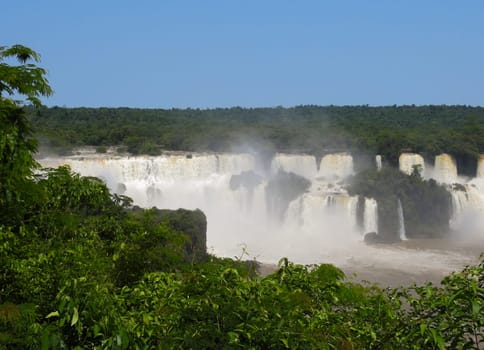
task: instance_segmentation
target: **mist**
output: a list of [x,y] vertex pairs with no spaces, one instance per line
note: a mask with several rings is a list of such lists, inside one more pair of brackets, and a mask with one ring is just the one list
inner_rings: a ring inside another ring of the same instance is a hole
[[[427,243],[421,248],[415,242],[410,243],[368,245],[363,240],[365,232],[378,232],[377,204],[375,200],[366,197],[363,209],[358,208],[358,198],[347,193],[344,180],[354,173],[353,158],[349,153],[326,154],[318,161],[314,156],[306,154],[276,154],[268,160],[266,154],[240,147],[237,153],[202,153],[168,152],[156,157],[141,156],[131,157],[110,153],[102,155],[84,152],[76,156],[41,159],[43,166],[70,165],[73,170],[83,175],[101,177],[112,191],[130,196],[136,205],[144,207],[201,209],[207,217],[207,249],[209,253],[225,257],[251,259],[268,264],[276,264],[282,256],[299,264],[332,263],[349,272],[356,272],[366,276],[373,271],[377,279],[385,279],[381,272],[396,274],[396,284],[402,279],[418,280],[420,276],[432,276],[436,279],[476,261],[477,251],[469,254],[468,247],[475,249],[474,240],[482,242],[483,212],[478,196],[482,196],[481,183],[475,180],[474,187],[468,185],[477,201],[461,209],[453,219],[452,226],[456,238],[471,241],[464,248],[455,246],[452,240],[445,244],[436,244],[437,250]],[[367,167],[377,167],[373,159]],[[362,218],[358,219],[357,210],[362,210]],[[244,183],[243,177],[253,180]]]

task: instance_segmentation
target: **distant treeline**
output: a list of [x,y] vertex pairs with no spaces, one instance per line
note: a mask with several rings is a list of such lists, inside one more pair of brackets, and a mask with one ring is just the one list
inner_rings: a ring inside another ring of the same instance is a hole
[[32,121],[38,137],[45,144],[59,150],[68,150],[73,147],[87,145],[100,146],[123,145],[132,154],[157,154],[161,149],[193,151],[230,151],[250,146],[263,151],[303,152],[318,155],[340,150],[382,155],[391,164],[396,164],[400,153],[407,150],[419,153],[433,161],[433,156],[444,152],[454,155],[458,161],[459,171],[474,173],[478,153],[484,153],[484,107],[434,105],[424,106],[311,106],[256,108],[178,109],[85,108],[45,108],[36,114],[32,113]]

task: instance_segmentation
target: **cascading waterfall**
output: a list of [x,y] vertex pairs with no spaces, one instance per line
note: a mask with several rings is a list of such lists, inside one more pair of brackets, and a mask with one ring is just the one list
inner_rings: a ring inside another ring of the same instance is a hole
[[234,196],[249,195],[248,191],[240,191],[234,194],[230,191],[218,191],[218,189],[228,187],[228,183],[232,174],[238,174],[255,168],[255,160],[253,156],[246,154],[183,154],[176,153],[153,157],[142,156],[134,157],[110,157],[94,155],[90,157],[73,157],[67,158],[62,161],[49,161],[49,159],[42,161],[47,166],[56,166],[66,162],[74,171],[86,176],[95,176],[104,179],[112,192],[122,189],[123,193],[133,198],[135,204],[147,207],[156,205],[163,208],[176,209],[180,207],[191,209],[204,207],[204,203],[212,199],[227,200]]
[[477,172],[476,177],[479,178],[484,178],[484,154],[482,154],[479,156],[477,168]]
[[452,183],[457,181],[457,175],[458,177],[456,162],[452,156],[448,154],[440,154],[435,157],[434,171],[433,178],[437,181],[441,183]]
[[399,158],[399,170],[409,175],[413,172],[414,167],[416,166],[420,167],[422,176],[425,172],[425,164],[424,159],[421,155],[414,153],[402,153]]
[[403,209],[400,199],[398,199],[397,204],[397,208],[399,223],[399,238],[402,240],[407,240],[405,228],[404,216]]
[[444,153],[435,157],[434,167],[430,169],[426,169],[423,157],[414,153],[402,153],[399,158],[399,167],[401,171],[407,174],[411,174],[415,165],[423,167],[422,175],[431,178],[444,185],[446,185],[451,195],[452,205],[451,225],[455,228],[460,225],[465,231],[465,226],[460,218],[463,216],[468,217],[470,212],[472,216],[476,216],[480,212],[484,212],[484,155],[480,155],[477,162],[477,167],[476,178],[468,179],[458,176],[457,163],[453,156]]
[[[342,179],[353,173],[353,159],[349,153],[329,154],[323,157],[318,171],[316,158],[310,155],[276,154],[271,162],[270,173],[257,168],[256,158],[250,154],[213,154],[169,152],[157,157],[139,156],[124,157],[110,154],[101,155],[93,153],[57,159],[42,159],[43,166],[71,165],[72,170],[87,176],[96,176],[104,179],[111,191],[130,196],[136,205],[172,209],[182,208],[203,210],[208,218],[207,239],[208,250],[225,257],[240,254],[239,243],[247,243],[251,253],[266,260],[276,260],[285,255],[296,261],[317,262],[315,256],[327,247],[328,242],[345,246],[351,241],[362,241],[361,233],[356,228],[356,215],[357,197],[350,197],[341,185]],[[282,218],[269,218],[267,212],[267,183],[281,170],[292,172],[310,180],[312,184],[308,190],[290,202]],[[375,215],[369,208],[365,214],[365,226],[374,230]],[[262,182],[244,183],[248,179],[258,179]],[[308,244],[314,250],[312,254],[307,254]],[[232,183],[234,176],[238,176],[237,182]],[[370,201],[368,207],[377,205]],[[275,248],[268,251],[271,246]]]
[[382,169],[382,156],[380,155],[376,155],[375,158],[376,169],[379,171]]
[[451,195],[452,205],[451,226],[456,229],[468,230],[468,225],[464,222],[471,218],[475,221],[474,217],[480,213],[484,212],[484,155],[480,155],[477,161],[477,165],[476,178],[470,179],[458,176],[457,164],[455,158],[448,154],[440,154],[435,157],[435,165],[432,177],[441,184],[446,185]]
[[475,179],[475,181],[470,182],[470,184],[466,186],[466,190],[467,206],[471,208],[476,211],[484,212],[484,181],[481,179]]
[[[350,154],[341,153],[322,157],[319,169],[313,156],[277,154],[270,167],[262,164],[252,154],[216,154],[168,152],[159,157],[129,156],[120,156],[109,153],[101,155],[92,152],[70,157],[38,160],[43,166],[52,167],[67,164],[80,175],[101,177],[105,180],[111,191],[127,195],[134,199],[134,204],[145,207],[201,209],[207,217],[207,249],[209,253],[227,257],[240,257],[243,251],[248,251],[248,257],[264,263],[276,263],[282,256],[300,264],[333,263],[347,272],[358,272],[358,276],[367,276],[382,267],[386,273],[392,269],[395,277],[400,272],[412,274],[452,272],[471,262],[471,258],[467,255],[421,249],[413,250],[393,245],[372,245],[363,243],[364,233],[378,232],[378,204],[374,199],[351,197],[345,189],[343,178],[353,173],[353,161]],[[283,218],[279,222],[268,218],[266,203],[266,185],[280,169],[293,172],[310,180],[312,184],[306,191],[290,202]],[[482,188],[481,178],[465,184],[465,191],[460,191],[455,205],[463,208],[460,215],[465,225],[469,223],[468,216],[463,216],[469,207],[477,208],[478,195],[483,193]],[[473,226],[482,231],[483,224],[478,222]],[[238,176],[238,181],[231,181]]]
[[287,172],[291,172],[306,178],[311,179],[315,178],[317,173],[316,158],[310,155],[303,155],[287,154],[277,153],[274,157],[271,163],[271,172],[275,174],[280,170],[283,170]]
[[[322,157],[318,171],[315,157],[309,155],[277,154],[272,161],[269,173],[266,167],[259,168],[255,156],[248,154],[223,154],[168,152],[158,157],[136,156],[125,157],[108,154],[101,155],[93,153],[63,158],[39,160],[44,166],[51,167],[67,164],[75,171],[87,176],[95,176],[104,179],[111,191],[131,196],[137,206],[173,209],[182,208],[203,210],[208,217],[207,242],[209,251],[221,256],[239,256],[241,252],[240,244],[245,243],[251,255],[261,260],[275,262],[283,255],[296,262],[311,263],[326,261],[345,261],[348,247],[362,241],[364,233],[378,232],[378,205],[375,199],[363,198],[364,210],[358,209],[358,198],[349,196],[342,183],[343,179],[354,172],[352,155],[346,153],[328,154]],[[268,219],[267,212],[266,187],[269,179],[281,169],[304,177],[312,181],[309,189],[290,202],[280,223]],[[484,162],[481,158],[478,168],[479,178],[463,185],[465,190],[453,191],[453,206],[456,218],[470,208],[484,211],[483,184]],[[231,188],[231,179],[244,173],[250,173],[253,178],[261,177],[261,183]],[[401,157],[400,169],[411,172],[413,165],[423,164],[423,157],[412,154]],[[401,224],[401,238],[405,239],[402,207],[399,201],[399,217]]]
[[364,233],[373,232],[378,233],[378,208],[377,201],[372,198],[365,198],[364,201],[364,220],[363,218]]
[[347,153],[337,153],[335,154],[329,154],[322,157],[319,168],[318,177],[324,178],[330,180],[342,179],[354,173],[353,164],[353,159],[351,155]]
[[356,229],[357,224],[356,221],[356,217],[358,200],[358,196],[350,196],[346,194],[339,194],[335,195],[333,194],[327,196],[325,200],[325,206],[327,211],[332,214],[336,213],[340,213],[344,215],[347,219],[350,224]]
[[451,191],[451,197],[452,213],[451,217],[452,221],[456,220],[462,212],[464,209],[468,200],[468,196],[466,191]]

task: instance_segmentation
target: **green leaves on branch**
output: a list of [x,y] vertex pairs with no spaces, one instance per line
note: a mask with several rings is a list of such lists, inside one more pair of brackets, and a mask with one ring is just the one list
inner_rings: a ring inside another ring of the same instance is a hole
[[[41,103],[39,97],[52,95],[53,91],[45,77],[47,73],[45,69],[38,67],[34,64],[28,63],[29,61],[40,62],[40,55],[29,48],[21,45],[15,45],[10,47],[0,46],[0,98],[5,99],[4,95],[10,96],[17,95],[25,96],[27,101],[40,108]],[[9,59],[16,59],[21,65],[10,65],[4,62]]]
[[[45,76],[47,71],[28,62],[30,61],[39,62],[39,56],[35,51],[20,45],[15,45],[10,47],[0,46],[0,224],[7,223],[12,225],[17,221],[21,220],[23,210],[22,203],[31,195],[32,185],[31,180],[32,172],[38,166],[33,157],[38,143],[33,139],[30,121],[21,107],[23,101],[12,100],[12,96],[25,97],[27,101],[37,107],[41,105],[39,97],[52,95],[52,91]],[[12,65],[5,61],[10,59],[19,61],[20,65]]]
[[484,260],[479,265],[466,267],[462,272],[454,273],[443,279],[442,286],[438,287],[428,284],[395,291],[395,296],[403,298],[404,304],[398,313],[401,326],[401,343],[412,344],[415,349],[427,348],[450,349],[481,349],[484,342]]

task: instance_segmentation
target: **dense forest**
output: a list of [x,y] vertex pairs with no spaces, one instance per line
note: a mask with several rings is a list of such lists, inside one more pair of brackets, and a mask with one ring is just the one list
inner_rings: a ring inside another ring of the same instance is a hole
[[465,106],[389,106],[381,107],[359,106],[298,106],[291,108],[266,108],[182,109],[78,108],[42,108],[37,114],[31,109],[32,121],[38,138],[52,149],[67,150],[75,146],[93,145],[98,146],[123,145],[133,154],[159,154],[160,150],[217,151],[246,150],[250,147],[264,153],[272,153],[276,151],[309,153],[318,156],[334,151],[349,151],[354,153],[381,154],[390,164],[397,165],[399,154],[404,150],[410,150],[421,154],[432,162],[435,155],[442,153],[452,154],[457,159],[459,171],[471,175],[475,175],[477,157],[484,149],[484,108]]
[[[17,45],[0,49],[0,349],[172,349],[176,348],[225,349],[282,349],[286,348],[323,349],[482,349],[484,320],[484,262],[446,277],[439,286],[428,284],[395,289],[382,289],[376,286],[350,283],[339,269],[330,265],[301,266],[282,259],[276,272],[263,278],[257,275],[255,262],[216,258],[206,253],[204,245],[206,224],[204,213],[135,208],[129,198],[110,193],[104,183],[96,178],[82,177],[65,167],[41,170],[34,159],[36,143],[27,110],[10,97],[20,95],[40,109],[39,97],[51,94],[44,70],[29,62],[38,60],[38,55],[28,48]],[[18,66],[3,63],[7,59],[19,60]],[[78,143],[89,133],[85,130],[79,136]],[[109,144],[115,141],[95,142],[89,144]],[[54,121],[46,116],[46,126]],[[107,130],[117,130],[112,124]]]

